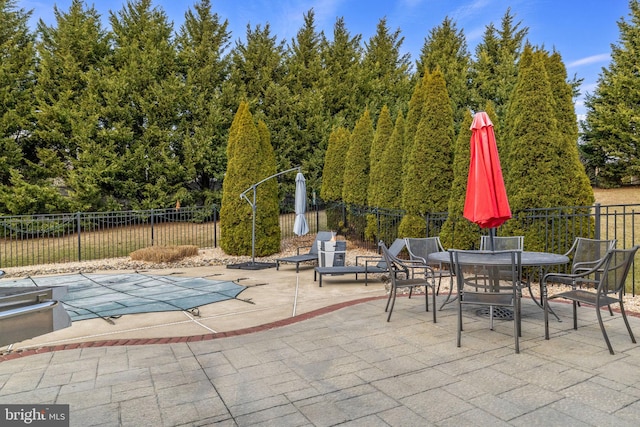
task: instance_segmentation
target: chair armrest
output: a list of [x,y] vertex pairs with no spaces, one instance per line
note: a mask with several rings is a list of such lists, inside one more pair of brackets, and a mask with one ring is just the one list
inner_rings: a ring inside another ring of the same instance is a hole
[[571,281],[573,283],[577,281],[582,281],[587,282],[590,280],[584,278],[589,275],[602,272],[602,267],[610,256],[606,256],[601,259],[592,267],[588,269],[580,270],[579,272],[571,273],[559,273],[553,272],[545,274],[542,280],[542,284],[546,284],[550,278],[557,278],[559,282],[564,283]]
[[599,264],[605,257],[604,257],[594,261],[586,261],[575,263],[572,267],[572,273],[575,274],[579,272],[588,271],[592,270],[595,266]]

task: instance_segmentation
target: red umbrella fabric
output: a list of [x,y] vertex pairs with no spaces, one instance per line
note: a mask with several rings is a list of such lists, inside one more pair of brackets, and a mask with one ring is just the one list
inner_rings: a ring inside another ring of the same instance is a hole
[[512,217],[505,188],[492,122],[484,111],[475,114],[471,127],[472,133],[470,144],[470,162],[464,210],[462,215],[467,219],[483,228],[493,228],[499,226]]

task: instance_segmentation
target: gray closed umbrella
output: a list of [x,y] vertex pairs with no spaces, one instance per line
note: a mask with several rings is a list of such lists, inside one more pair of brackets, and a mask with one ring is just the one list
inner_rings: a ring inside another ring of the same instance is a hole
[[297,235],[299,236],[307,234],[309,230],[305,215],[306,209],[306,182],[302,173],[298,172],[296,176],[295,205],[295,214],[296,214],[293,231]]

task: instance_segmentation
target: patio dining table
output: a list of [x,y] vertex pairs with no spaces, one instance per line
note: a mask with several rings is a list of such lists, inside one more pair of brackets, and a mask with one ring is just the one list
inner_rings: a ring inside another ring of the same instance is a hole
[[[553,253],[529,251],[521,251],[521,267],[536,267],[541,269],[541,277],[545,274],[550,267],[555,266],[565,265],[569,263],[569,257],[565,255]],[[437,262],[451,264],[451,257],[448,251],[430,253],[428,257],[428,262]],[[511,256],[506,252],[505,254],[497,254],[492,260],[491,267],[497,267],[511,265]],[[475,263],[474,252],[459,253],[459,261],[462,265]],[[451,299],[453,286],[450,286],[448,296],[442,304],[440,310],[447,304],[454,301],[455,298]],[[534,302],[541,308],[543,308],[541,302],[535,299],[531,290],[531,281],[527,279],[527,286]],[[555,317],[560,321],[557,315],[551,310]]]

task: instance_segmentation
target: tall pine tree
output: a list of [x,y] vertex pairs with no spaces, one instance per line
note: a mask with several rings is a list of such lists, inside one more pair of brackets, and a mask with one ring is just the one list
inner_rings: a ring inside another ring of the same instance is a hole
[[584,152],[590,172],[596,177],[596,184],[603,186],[618,186],[640,175],[640,145],[638,141],[640,122],[640,77],[638,73],[638,45],[640,45],[640,2],[636,0],[629,0],[629,18],[618,21],[620,36],[618,43],[612,45],[611,61],[608,67],[602,69],[596,90],[586,98],[587,115],[583,125]]
[[363,206],[367,205],[367,201],[370,169],[370,153],[374,135],[374,131],[372,121],[368,110],[365,110],[361,118],[357,121],[354,129],[352,133],[348,151],[345,159],[343,185],[343,201],[348,204]]
[[451,102],[451,107],[454,113],[454,120],[456,132],[464,114],[471,104],[470,77],[471,57],[468,50],[463,30],[458,30],[456,24],[451,18],[447,17],[441,24],[430,31],[421,50],[417,66],[419,74],[423,74],[427,70],[432,73],[438,67],[443,74]]
[[222,21],[220,17],[211,11],[210,0],[202,0],[194,5],[194,10],[189,9],[185,15],[185,20],[176,39],[179,65],[179,73],[184,83],[184,89],[181,100],[179,134],[181,150],[178,154],[189,182],[197,189],[192,196],[193,201],[199,203],[218,201],[219,196],[216,190],[223,178],[226,165],[226,149],[227,133],[232,119],[231,110],[224,108],[225,90],[229,72],[229,60],[225,53],[229,46],[230,34],[227,21]]
[[424,237],[427,231],[424,216],[429,213],[443,212],[447,210],[452,178],[452,154],[454,138],[454,118],[443,75],[437,68],[433,73],[425,73],[426,82],[424,89],[426,94],[423,114],[415,135],[406,167],[406,177],[403,183],[402,207],[407,211],[401,222],[399,230],[401,236],[408,237]]

